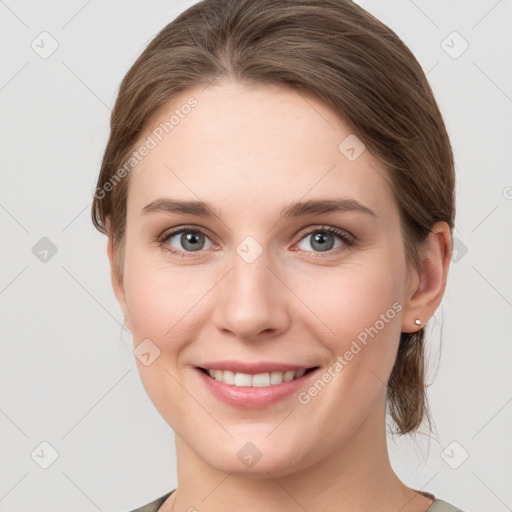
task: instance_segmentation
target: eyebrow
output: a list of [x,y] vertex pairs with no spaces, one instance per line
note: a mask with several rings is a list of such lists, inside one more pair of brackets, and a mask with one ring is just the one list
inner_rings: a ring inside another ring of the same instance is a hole
[[[285,219],[299,217],[309,215],[318,215],[336,212],[359,212],[376,218],[377,214],[372,210],[355,199],[345,198],[335,199],[297,201],[283,208],[279,216],[278,222]],[[211,203],[203,201],[188,201],[165,198],[160,198],[146,205],[142,210],[141,215],[152,213],[172,213],[189,214],[204,217],[213,217],[222,218],[220,211],[215,208]]]

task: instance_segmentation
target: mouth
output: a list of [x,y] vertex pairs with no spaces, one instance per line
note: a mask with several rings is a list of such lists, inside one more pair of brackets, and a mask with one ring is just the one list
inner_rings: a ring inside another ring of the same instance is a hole
[[248,373],[237,372],[229,370],[211,369],[198,367],[199,370],[210,378],[214,380],[230,386],[245,388],[256,387],[268,387],[277,386],[289,381],[297,380],[319,368],[318,366],[308,368],[301,368],[297,370],[290,370],[282,371],[276,370],[254,374]]

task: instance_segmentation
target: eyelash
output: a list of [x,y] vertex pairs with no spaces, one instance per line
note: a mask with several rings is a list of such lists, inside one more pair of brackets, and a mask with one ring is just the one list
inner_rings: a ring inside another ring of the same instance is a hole
[[[301,236],[299,242],[308,236],[310,236],[316,233],[328,233],[336,235],[343,243],[345,245],[334,250],[325,251],[325,256],[322,252],[310,251],[304,251],[307,252],[313,252],[316,257],[322,258],[331,256],[347,250],[354,246],[356,244],[354,237],[339,229],[331,226],[322,226],[321,228],[317,228],[300,233]],[[158,238],[158,242],[164,250],[176,256],[183,258],[194,257],[194,252],[200,253],[204,251],[179,251],[173,248],[167,243],[171,238],[180,233],[189,232],[199,233],[207,236],[209,236],[200,229],[189,227],[184,227],[165,234]]]

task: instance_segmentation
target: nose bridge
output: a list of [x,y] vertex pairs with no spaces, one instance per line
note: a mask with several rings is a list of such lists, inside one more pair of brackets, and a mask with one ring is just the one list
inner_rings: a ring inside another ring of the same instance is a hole
[[286,297],[279,292],[279,283],[271,268],[273,267],[271,255],[253,237],[247,237],[237,246],[232,259],[232,268],[225,280],[220,298],[215,307],[214,321],[219,329],[228,330],[244,338],[250,339],[262,332],[278,331],[284,328],[287,322],[286,305]]
[[248,304],[253,301],[262,301],[266,302],[270,297],[270,293],[271,284],[268,279],[272,274],[269,269],[269,256],[267,251],[257,254],[254,248],[244,243],[238,247],[236,253],[233,257],[233,269],[231,273],[231,294],[236,295],[246,303]]

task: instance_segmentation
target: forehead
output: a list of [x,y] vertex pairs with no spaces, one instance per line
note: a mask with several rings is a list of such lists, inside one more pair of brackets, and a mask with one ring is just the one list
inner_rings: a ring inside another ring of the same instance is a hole
[[388,181],[388,172],[354,135],[349,125],[324,104],[312,96],[281,87],[245,85],[234,82],[225,83],[192,89],[174,98],[153,118],[140,139],[141,143],[151,139],[154,146],[131,172],[128,201],[139,209],[149,202],[164,195],[207,200],[220,206],[226,201],[238,207],[269,209],[273,200],[278,210],[282,204],[300,199],[348,197],[358,200],[375,210],[396,207]]

